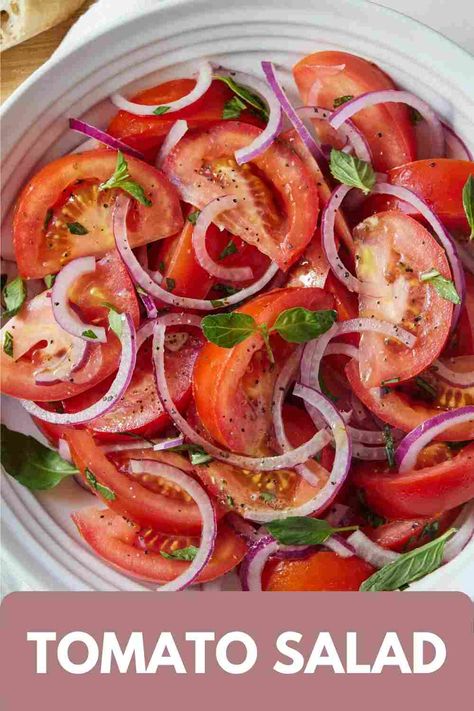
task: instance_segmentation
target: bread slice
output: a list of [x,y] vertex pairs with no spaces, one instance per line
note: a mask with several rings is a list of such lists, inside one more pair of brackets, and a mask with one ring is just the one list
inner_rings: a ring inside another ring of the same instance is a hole
[[0,17],[1,21],[0,34],[0,50],[2,51],[31,37],[53,26],[66,19],[82,5],[85,0],[0,0]]

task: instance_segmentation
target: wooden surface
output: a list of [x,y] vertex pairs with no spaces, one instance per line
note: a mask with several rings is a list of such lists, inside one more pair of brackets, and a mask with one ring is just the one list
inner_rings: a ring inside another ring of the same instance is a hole
[[1,55],[1,69],[0,98],[3,102],[27,77],[47,60],[59,45],[67,32],[81,14],[91,6],[95,0],[85,0],[83,5],[71,18],[48,30],[20,44],[5,51]]

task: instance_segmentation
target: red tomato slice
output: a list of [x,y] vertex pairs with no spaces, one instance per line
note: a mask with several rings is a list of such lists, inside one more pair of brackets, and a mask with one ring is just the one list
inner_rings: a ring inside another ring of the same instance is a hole
[[[65,399],[94,387],[117,369],[121,351],[120,343],[115,334],[109,329],[106,344],[90,344],[88,358],[83,366],[71,375],[70,380],[47,385],[35,383],[35,373],[51,366],[71,350],[72,338],[57,323],[52,312],[51,299],[46,291],[24,304],[19,313],[5,324],[0,334],[2,344],[6,330],[13,336],[13,358],[7,355],[2,348],[0,355],[1,392],[16,397],[39,401],[53,401]],[[102,304],[108,302],[121,312],[130,313],[136,326],[139,321],[139,309],[133,285],[126,270],[116,252],[112,252],[98,262],[94,273],[80,278],[69,294],[70,301],[77,306],[81,316],[85,321],[107,326],[108,309]]]
[[363,528],[364,532],[376,543],[384,548],[400,552],[411,550],[427,543],[445,532],[453,523],[459,513],[459,507],[450,511],[427,518],[390,521],[375,528],[369,527]]
[[364,561],[355,556],[343,558],[332,552],[322,551],[313,554],[304,560],[284,561],[269,561],[265,567],[262,578],[262,588],[266,591],[358,591],[362,582],[375,572],[374,568]]
[[[280,368],[294,348],[294,344],[287,343],[276,334],[270,336],[276,363],[272,366],[260,335],[256,334],[230,349],[222,348],[210,342],[206,343],[196,362],[193,377],[193,391],[199,417],[203,425],[212,437],[228,449],[254,456],[268,451],[271,428],[271,403],[274,384]],[[252,315],[258,324],[265,324],[270,328],[281,311],[295,307],[303,307],[314,310],[329,309],[333,307],[333,298],[319,289],[290,289],[274,290],[256,298],[236,311]]]
[[232,233],[257,247],[285,270],[299,257],[309,242],[314,232],[319,212],[319,200],[316,186],[310,173],[296,154],[285,145],[276,140],[260,157],[239,167],[234,158],[234,151],[250,144],[260,134],[260,129],[237,121],[220,122],[209,129],[189,131],[169,155],[164,166],[164,171],[186,200],[201,209],[214,199],[229,194],[235,195],[239,202],[237,208],[222,214],[221,223]]
[[[385,422],[403,431],[408,432],[442,411],[436,401],[431,403],[421,399],[415,399],[412,392],[397,388],[367,388],[361,381],[358,364],[352,360],[346,367],[345,371],[352,389],[357,396],[371,412]],[[474,424],[466,423],[448,429],[439,436],[440,441],[465,441],[474,439]],[[457,390],[449,398],[445,395],[442,400],[445,404],[444,409],[449,409],[445,403],[453,403],[457,408],[464,404],[459,394],[461,391]]]
[[[89,422],[87,426],[99,440],[122,441],[128,439],[123,433],[133,433],[151,437],[164,429],[171,421],[161,403],[156,389],[152,358],[152,338],[143,344],[138,353],[136,366],[129,387],[120,401],[106,414]],[[205,339],[200,332],[193,333],[186,331],[170,332],[165,347],[165,364],[168,383],[173,401],[181,412],[186,408],[191,396],[191,380],[194,363]],[[111,379],[107,379],[97,387],[64,402],[65,412],[77,412],[97,402],[110,386]],[[180,348],[175,349],[184,340]]]
[[395,378],[402,381],[412,378],[431,364],[441,352],[449,333],[453,308],[452,303],[439,296],[433,286],[420,280],[421,273],[434,269],[446,278],[451,279],[449,266],[444,250],[424,227],[415,220],[396,210],[375,215],[361,223],[354,231],[357,251],[357,275],[373,296],[360,295],[359,300],[359,316],[388,321],[404,328],[417,336],[414,347],[409,349],[393,339],[374,332],[363,333],[360,340],[360,366],[362,382],[368,387],[377,386]]
[[[132,450],[113,453],[108,457],[95,442],[91,434],[85,430],[75,430],[71,428],[64,433],[74,461],[83,476],[87,468],[96,476],[99,483],[111,489],[115,495],[115,499],[104,499],[104,503],[117,513],[143,526],[170,533],[197,534],[201,528],[201,517],[197,506],[180,488],[170,484],[166,480],[145,474],[133,477],[128,471],[128,463],[130,459],[148,459],[169,464],[176,467],[189,474],[193,474],[194,469],[186,458],[177,453],[146,450]],[[222,516],[222,511],[218,509],[218,515]]]
[[391,519],[400,518],[430,517],[465,503],[474,497],[474,444],[469,444],[455,456],[440,463],[402,473],[392,473],[381,467],[376,466],[370,467],[364,466],[354,470],[353,483],[363,490],[368,506],[381,515]]
[[[189,563],[164,557],[160,551],[168,553],[191,545],[199,545],[199,539],[179,536],[172,537],[157,533],[151,536],[149,531],[141,531],[139,526],[110,511],[96,508],[87,508],[72,514],[72,518],[83,538],[99,556],[125,574],[139,579],[157,583],[165,583],[174,579],[184,571]],[[196,583],[203,583],[224,575],[241,562],[247,550],[246,543],[225,524],[220,523],[214,552],[209,562],[197,578]],[[146,541],[154,539],[152,546]]]
[[449,339],[446,347],[443,353],[443,357],[448,357],[470,355],[474,355],[474,276],[465,271],[466,289],[465,300],[456,329]]
[[[335,100],[347,96],[355,97],[367,92],[397,88],[390,78],[374,64],[360,57],[343,52],[333,51],[321,51],[307,56],[298,62],[293,69],[294,77],[304,104],[333,109]],[[385,173],[388,169],[416,159],[416,146],[414,128],[410,121],[407,107],[400,104],[383,104],[365,109],[354,116],[353,121],[366,138],[372,152],[374,169]]]
[[[98,191],[98,185],[112,177],[116,164],[116,152],[104,149],[65,156],[40,169],[24,188],[16,204],[13,226],[13,240],[19,271],[22,276],[30,278],[40,278],[50,273],[55,273],[68,261],[86,255],[101,255],[115,246],[112,228],[112,214],[116,191]],[[128,221],[129,240],[133,247],[172,235],[179,230],[183,222],[178,196],[163,174],[140,160],[126,156],[131,178],[142,186],[152,205],[147,207],[134,201],[134,210]],[[75,222],[88,232],[77,235],[73,233]]]

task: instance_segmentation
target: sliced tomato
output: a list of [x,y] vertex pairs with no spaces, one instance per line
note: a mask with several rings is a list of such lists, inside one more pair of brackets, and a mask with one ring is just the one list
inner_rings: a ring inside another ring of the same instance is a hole
[[[367,389],[361,381],[358,364],[352,360],[346,367],[345,371],[352,389],[357,396],[371,412],[385,422],[405,432],[410,431],[430,418],[450,407],[440,408],[436,401],[429,401],[416,397],[413,388],[402,389],[397,387],[383,388],[376,387]],[[466,441],[474,439],[474,423],[466,423],[449,428],[437,438],[443,441]],[[457,407],[468,403],[463,401],[464,394],[458,389],[451,389],[451,396],[448,388],[443,396],[440,389],[441,402],[452,403]]]
[[[138,353],[136,365],[130,384],[120,401],[106,414],[89,422],[87,426],[99,440],[118,441],[126,440],[131,433],[150,437],[158,433],[172,422],[163,407],[156,389],[152,357],[152,341],[151,337],[141,347]],[[194,363],[204,342],[201,332],[175,331],[170,330],[165,347],[165,364],[168,385],[175,405],[182,412],[187,406],[191,396],[191,380]],[[110,385],[111,377],[97,387],[64,402],[64,411],[73,413],[82,410],[96,402],[104,395]]]
[[[165,583],[174,579],[184,571],[189,564],[183,561],[167,558],[160,553],[167,553],[193,545],[199,546],[199,539],[180,536],[171,536],[141,530],[139,526],[107,509],[88,508],[73,513],[72,518],[82,537],[100,557],[127,575],[143,580],[158,583]],[[242,560],[247,550],[247,546],[241,537],[234,533],[225,523],[220,523],[214,551],[210,560],[195,582],[203,583],[219,577],[230,571]]]
[[[25,303],[20,312],[6,323],[0,334],[2,345],[7,331],[13,337],[13,358],[6,354],[3,348],[0,353],[1,392],[16,397],[39,401],[53,401],[65,399],[89,389],[100,383],[117,369],[121,352],[121,345],[115,334],[109,328],[105,344],[90,344],[86,361],[79,369],[72,373],[67,381],[57,381],[52,384],[36,384],[35,375],[44,370],[51,370],[72,351],[73,338],[57,324],[53,314],[49,292],[45,292]],[[108,326],[108,310],[103,302],[111,303],[118,311],[130,314],[135,324],[139,323],[139,309],[133,285],[127,272],[116,252],[111,252],[98,262],[94,273],[80,278],[69,293],[69,299],[77,308],[85,322]]]
[[[388,174],[388,179],[390,183],[410,189],[426,201],[431,208],[449,229],[458,231],[468,235],[470,231],[463,206],[462,197],[463,188],[469,176],[474,176],[474,162],[447,158],[440,158],[414,161],[390,170]],[[413,216],[420,217],[415,209],[410,205],[391,196],[373,195],[364,202],[363,207],[364,216],[386,209],[400,209],[404,212]]]
[[377,466],[356,468],[353,474],[353,483],[362,490],[369,507],[381,515],[391,519],[400,518],[430,517],[454,508],[474,498],[474,444],[470,444],[461,450],[456,456],[448,458],[443,462],[402,473],[387,472],[385,468]]
[[235,151],[248,145],[257,138],[261,130],[253,126],[235,121],[226,121],[215,125],[208,129],[195,130],[187,133],[170,153],[164,165],[164,171],[186,200],[201,209],[214,199],[229,194],[236,195],[237,208],[222,214],[220,221],[231,233],[254,245],[285,270],[300,256],[311,239],[315,229],[319,212],[319,201],[317,189],[311,174],[296,154],[283,143],[276,141],[261,155],[239,167],[234,158]]
[[364,527],[364,532],[376,543],[384,548],[400,552],[405,552],[425,544],[442,534],[452,525],[459,513],[459,507],[452,510],[427,518],[390,521],[377,527]]
[[[268,450],[271,427],[271,403],[274,384],[280,369],[295,346],[285,341],[277,334],[270,335],[276,365],[271,365],[260,334],[256,334],[230,349],[222,348],[212,343],[206,343],[196,362],[193,377],[193,391],[198,414],[203,425],[211,436],[221,444],[231,450],[251,455],[261,454]],[[255,298],[236,311],[251,315],[259,325],[265,324],[270,328],[279,314],[287,309],[299,306],[314,310],[333,308],[333,298],[318,289],[290,288],[273,291]]]
[[[114,174],[117,152],[105,149],[64,156],[45,166],[25,186],[16,204],[13,226],[13,241],[20,275],[29,278],[41,278],[48,274],[57,272],[64,264],[75,258],[87,255],[101,255],[115,246],[112,228],[112,214],[116,191],[98,191],[99,184],[109,179]],[[128,220],[128,233],[132,248],[171,235],[179,230],[183,222],[181,210],[177,194],[164,175],[153,167],[128,155],[127,162],[131,178],[143,187],[145,194],[152,204],[148,207],[134,201],[134,209]]]
[[443,352],[443,356],[448,357],[474,355],[474,276],[465,271],[466,290],[464,303],[457,326],[451,335]]
[[358,591],[362,582],[375,572],[374,568],[364,561],[355,556],[344,558],[326,550],[312,554],[303,560],[269,561],[266,565],[262,577],[262,586],[264,591]]
[[[355,97],[367,92],[397,88],[392,80],[374,64],[360,57],[348,53],[335,51],[322,51],[306,56],[293,67],[293,75],[303,101],[307,105],[324,107],[333,110],[337,99],[348,96]],[[416,146],[414,130],[407,107],[400,104],[382,104],[359,111],[353,118],[353,121],[366,138],[371,150],[375,169],[383,172],[416,158]]]
[[442,298],[431,284],[420,281],[420,274],[434,269],[447,279],[452,278],[445,252],[430,233],[414,219],[398,211],[389,211],[369,217],[355,229],[357,274],[370,296],[364,294],[359,297],[359,316],[387,321],[402,327],[417,336],[414,347],[410,349],[395,340],[374,332],[364,332],[360,339],[360,366],[362,382],[370,388],[395,379],[403,381],[413,377],[422,371],[436,359],[442,350],[449,333],[453,308],[452,303]]

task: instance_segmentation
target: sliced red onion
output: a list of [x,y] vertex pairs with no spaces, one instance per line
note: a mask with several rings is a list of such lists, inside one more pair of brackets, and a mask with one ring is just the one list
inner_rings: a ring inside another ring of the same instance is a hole
[[[442,380],[454,386],[462,389],[474,387],[474,371],[466,371],[464,372],[451,370],[440,360],[438,360],[433,363],[431,367],[436,371],[436,375]],[[451,359],[452,363],[456,361],[456,359]]]
[[322,161],[326,164],[326,159],[322,151],[320,146],[310,133],[287,97],[277,77],[274,65],[270,62],[262,61],[262,68],[272,90],[286,115],[298,134],[300,138],[316,161]]
[[106,132],[83,121],[75,118],[69,118],[69,128],[102,143],[113,149],[121,151],[144,161],[145,156],[139,151],[131,147],[122,141],[112,136]]
[[275,554],[275,558],[282,560],[303,560],[313,553],[318,550],[318,546],[312,545],[296,545],[292,546],[280,544],[276,553]]
[[253,270],[249,267],[226,267],[216,263],[208,253],[206,245],[206,234],[209,227],[216,217],[225,211],[235,209],[238,202],[238,198],[231,195],[227,195],[213,200],[201,210],[193,230],[192,241],[194,252],[198,262],[203,269],[213,276],[221,280],[238,281],[243,281],[253,279]]
[[192,90],[188,94],[181,98],[167,103],[168,104],[150,105],[139,104],[129,101],[119,94],[115,93],[110,97],[113,104],[120,109],[139,116],[148,116],[169,114],[182,109],[193,104],[204,95],[211,85],[213,76],[213,72],[211,64],[207,61],[201,61],[199,65],[198,75],[196,84]]
[[472,153],[465,143],[451,127],[444,123],[442,123],[444,132],[446,147],[446,155],[448,158],[471,161],[474,160]]
[[444,549],[443,562],[447,563],[455,558],[464,548],[474,535],[474,500],[472,500],[465,505],[453,524],[453,528],[457,531],[447,542]]
[[451,427],[455,425],[466,423],[474,421],[474,406],[467,406],[442,413],[430,418],[414,429],[405,436],[400,443],[395,453],[396,462],[400,473],[410,470],[415,468],[417,459],[420,451],[430,443],[435,438]]
[[214,548],[217,531],[215,512],[210,499],[206,492],[192,477],[175,467],[160,462],[131,460],[131,470],[133,474],[151,474],[169,481],[177,485],[193,499],[198,507],[202,518],[202,528],[200,546],[194,559],[186,569],[172,581],[161,586],[157,589],[162,592],[183,590],[194,582],[211,558]]
[[161,170],[164,162],[168,155],[171,151],[183,137],[186,133],[188,129],[188,124],[186,120],[178,119],[173,125],[167,135],[158,153],[156,161],[156,167]]
[[278,542],[271,536],[267,536],[262,538],[253,545],[252,545],[242,563],[240,569],[240,575],[243,591],[258,592],[262,591],[262,575],[265,565],[271,556],[277,553],[279,546]]
[[364,460],[369,461],[381,461],[386,460],[387,456],[385,447],[377,447],[373,446],[369,447],[357,442],[352,444],[352,456],[356,459]]
[[63,267],[56,277],[52,290],[51,298],[53,314],[58,324],[67,332],[76,337],[92,342],[105,343],[107,339],[105,328],[83,322],[71,307],[68,300],[68,293],[71,286],[82,276],[95,272],[96,266],[95,258],[91,255],[73,260]]
[[116,375],[108,390],[100,400],[87,408],[75,413],[59,413],[46,410],[35,403],[27,400],[21,400],[23,407],[32,415],[46,422],[62,425],[82,424],[103,415],[111,409],[123,395],[129,384],[133,373],[136,361],[136,340],[135,328],[131,317],[127,314],[122,314],[122,328],[121,341],[122,349],[119,367]]
[[350,344],[342,343],[330,343],[327,347],[324,354],[325,356],[334,355],[343,355],[353,359],[359,360],[359,351],[357,347]]
[[354,549],[347,540],[338,534],[334,534],[324,542],[324,547],[332,551],[341,557],[346,558],[354,556]]
[[36,384],[54,384],[58,382],[69,380],[71,375],[82,367],[88,358],[90,348],[89,343],[82,339],[78,338],[72,337],[70,347],[64,354],[48,362],[48,366],[41,370],[35,371],[34,375]]
[[153,447],[154,451],[164,451],[183,445],[184,441],[184,438],[181,434],[180,436],[159,441]]
[[155,442],[151,440],[141,439],[136,439],[129,442],[106,444],[100,445],[101,450],[106,454],[111,453],[122,451],[132,450],[139,449],[137,450],[148,449],[154,447]]
[[158,316],[158,311],[155,303],[153,299],[149,294],[145,294],[139,293],[139,296],[145,309],[146,313],[147,319],[154,319]]
[[470,243],[466,244],[462,244],[458,242],[456,244],[458,254],[464,266],[470,273],[474,275],[474,255],[470,247]]
[[230,76],[235,82],[249,89],[254,93],[260,96],[267,105],[269,112],[269,117],[267,125],[254,141],[244,148],[238,149],[235,153],[235,158],[238,166],[253,160],[262,154],[273,142],[280,132],[282,120],[282,112],[280,104],[278,100],[270,87],[263,81],[245,73],[231,71]]
[[357,530],[348,537],[347,541],[353,548],[357,556],[364,560],[371,565],[377,568],[381,568],[395,561],[400,557],[400,553],[395,552],[384,548],[380,546],[373,541],[360,530]]
[[226,517],[226,520],[236,533],[237,533],[247,541],[252,544],[261,539],[265,534],[258,530],[250,523],[234,512],[229,512]]
[[[347,152],[352,149],[358,158],[372,164],[372,154],[368,143],[365,137],[350,119],[342,125],[338,131],[339,135],[346,140],[347,144],[342,150]],[[304,106],[297,109],[297,116],[302,118],[322,120],[328,120],[331,114],[329,110],[319,107]],[[331,147],[329,145],[329,153]]]
[[419,112],[430,129],[431,137],[431,157],[443,157],[445,147],[443,127],[437,115],[426,102],[410,92],[395,89],[369,92],[362,94],[346,102],[333,112],[329,120],[330,125],[337,130],[349,119],[363,109],[383,103],[404,103]]
[[363,404],[352,391],[351,396],[351,406],[353,414],[353,418],[356,422],[356,423],[361,425],[367,422],[369,416],[367,410]]
[[385,182],[383,183],[377,183],[373,188],[372,193],[387,194],[394,196],[403,201],[415,207],[416,211],[421,214],[431,227],[441,244],[444,248],[450,265],[455,286],[458,294],[462,302],[454,306],[451,330],[454,330],[459,318],[465,297],[465,277],[463,269],[458,253],[457,245],[436,214],[428,205],[424,200],[419,197],[416,193],[402,186],[396,186]]
[[58,452],[61,458],[68,462],[72,464],[73,463],[71,454],[69,446],[65,439],[59,439],[58,444]]
[[383,432],[375,430],[363,430],[348,426],[348,432],[352,439],[353,444],[355,442],[374,445],[377,444],[385,444],[385,437]]
[[331,508],[328,514],[326,515],[325,520],[334,528],[338,527],[343,525],[351,510],[349,506],[339,503],[335,503]]
[[260,279],[249,286],[232,295],[216,301],[189,298],[174,295],[157,284],[145,270],[141,267],[130,246],[127,234],[126,218],[130,202],[129,198],[122,194],[117,197],[115,204],[113,223],[114,235],[118,251],[133,280],[150,295],[170,305],[177,306],[181,308],[205,311],[212,311],[236,304],[258,292],[273,278],[278,271],[278,265],[272,263]]
[[[326,436],[318,432],[305,444],[284,454],[265,457],[252,457],[236,454],[220,448],[209,442],[194,430],[183,416],[179,413],[172,400],[166,378],[164,358],[165,332],[168,325],[196,325],[197,316],[188,314],[170,314],[157,319],[154,332],[153,351],[157,389],[163,405],[180,432],[192,442],[203,447],[207,453],[219,460],[224,461],[239,468],[260,471],[268,471],[291,468],[306,461],[320,450],[322,438]],[[272,512],[267,515],[262,512],[262,522],[278,517],[279,512]],[[244,517],[260,521],[249,516]]]

